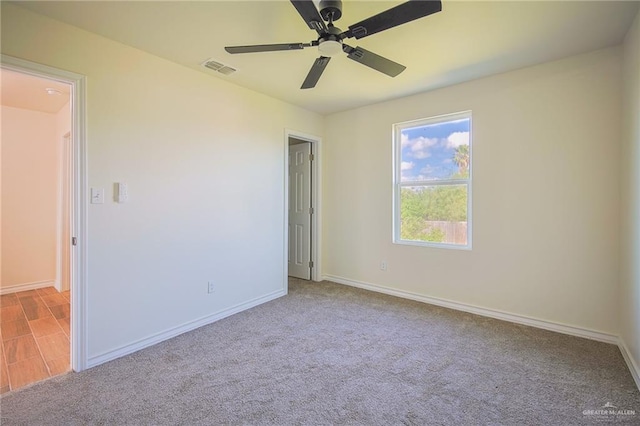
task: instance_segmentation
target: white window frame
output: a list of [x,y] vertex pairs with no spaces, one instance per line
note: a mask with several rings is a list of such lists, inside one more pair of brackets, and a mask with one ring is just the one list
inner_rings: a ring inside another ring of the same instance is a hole
[[[464,250],[472,250],[472,208],[473,144],[472,119],[472,110],[464,111],[393,124],[393,223],[393,244]],[[469,119],[469,177],[465,179],[449,179],[402,182],[401,177],[401,132],[407,129],[459,120]],[[400,228],[401,223],[400,206],[400,197],[402,188],[419,186],[430,187],[439,185],[467,185],[467,245],[401,239]]]

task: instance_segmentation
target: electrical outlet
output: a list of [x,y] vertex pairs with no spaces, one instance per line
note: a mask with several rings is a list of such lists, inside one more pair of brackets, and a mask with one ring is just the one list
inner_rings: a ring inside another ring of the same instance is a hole
[[208,293],[210,294],[214,292],[214,283],[210,281],[208,283]]
[[380,264],[380,270],[385,271],[387,270],[387,262],[385,261],[381,261]]

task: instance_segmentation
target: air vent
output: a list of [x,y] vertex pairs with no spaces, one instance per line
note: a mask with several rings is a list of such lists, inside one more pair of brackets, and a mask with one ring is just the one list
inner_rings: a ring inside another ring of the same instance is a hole
[[225,75],[229,75],[237,71],[236,69],[212,59],[208,59],[208,60],[201,64],[205,67]]

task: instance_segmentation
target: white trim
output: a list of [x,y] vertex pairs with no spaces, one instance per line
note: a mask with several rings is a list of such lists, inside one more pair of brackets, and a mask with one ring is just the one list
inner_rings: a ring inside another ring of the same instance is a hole
[[77,239],[77,246],[72,247],[71,260],[72,267],[70,272],[71,288],[71,366],[74,371],[81,371],[87,368],[88,341],[87,310],[87,287],[88,283],[87,268],[87,214],[88,210],[87,189],[87,153],[86,130],[86,78],[82,75],[13,57],[2,54],[0,58],[0,64],[3,68],[26,74],[62,82],[71,85],[71,103],[73,155],[72,175],[71,179],[73,187],[72,196],[72,219],[71,232]]
[[72,192],[74,210],[72,214],[72,233],[77,239],[77,245],[72,253],[72,266],[70,274],[72,309],[72,337],[71,364],[74,371],[81,371],[88,368],[88,299],[87,294],[89,285],[88,274],[88,168],[88,162],[86,130],[86,79],[82,77],[76,81],[72,108],[73,120],[72,140],[74,160],[72,183],[73,187]]
[[629,369],[637,387],[640,391],[640,368],[634,359],[626,344],[622,338],[618,338],[618,346],[623,357]]
[[195,329],[204,326],[259,305],[286,295],[286,289],[270,293],[210,315],[205,316],[200,318],[152,335],[121,347],[103,353],[89,358],[87,367],[91,368],[104,363],[141,350]]
[[54,288],[56,285],[56,280],[46,280],[42,281],[27,283],[13,285],[0,288],[0,295],[10,294],[18,292],[31,290],[53,286]]
[[288,168],[289,138],[291,137],[311,143],[311,151],[315,157],[312,163],[312,203],[314,210],[311,222],[312,234],[311,260],[314,266],[311,272],[311,281],[321,281],[321,262],[322,212],[322,181],[321,166],[322,140],[320,137],[289,129],[285,129],[284,140],[284,286],[288,289],[288,205],[289,201],[288,184]]
[[324,279],[337,283],[403,298],[474,314],[510,322],[570,335],[613,344],[618,344],[620,339],[615,335],[578,327],[562,324],[498,310],[490,309],[444,299],[426,296],[410,292],[390,288],[374,284],[357,281],[331,275],[325,275]]

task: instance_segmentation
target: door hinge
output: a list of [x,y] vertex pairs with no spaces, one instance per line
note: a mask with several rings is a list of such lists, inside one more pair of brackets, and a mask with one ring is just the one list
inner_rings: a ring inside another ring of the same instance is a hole
[[309,161],[314,161],[314,154],[309,154]]
[[309,214],[312,214],[310,215],[314,214],[314,208],[312,207],[310,208],[309,209]]
[[77,244],[77,239],[76,237],[72,237],[72,241],[71,242],[73,246],[76,246]]
[[310,261],[309,264],[309,268],[313,268],[314,266],[314,265],[313,261]]

